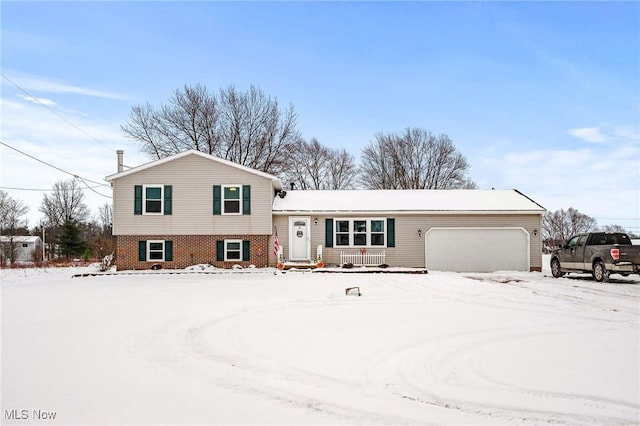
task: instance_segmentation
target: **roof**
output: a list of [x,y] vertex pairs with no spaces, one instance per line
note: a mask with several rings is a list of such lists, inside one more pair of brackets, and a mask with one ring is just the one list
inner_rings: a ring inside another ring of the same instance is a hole
[[237,163],[207,154],[197,150],[192,149],[157,160],[152,161],[106,177],[105,180],[110,181],[142,171],[172,161],[191,155],[196,155],[209,160],[228,166],[236,168],[245,172],[260,176],[270,180],[274,183],[274,187],[278,190],[282,189],[282,185],[280,179],[276,176],[241,165]]
[[13,242],[16,243],[36,243],[42,239],[38,236],[12,236],[14,237],[6,236],[0,236],[0,241],[5,242],[11,242],[11,238],[13,238]]
[[503,212],[543,214],[544,208],[517,190],[309,190],[287,191],[284,198],[276,196],[273,203],[273,213],[278,214],[297,212],[331,213],[336,212],[371,213],[442,213],[499,213]]

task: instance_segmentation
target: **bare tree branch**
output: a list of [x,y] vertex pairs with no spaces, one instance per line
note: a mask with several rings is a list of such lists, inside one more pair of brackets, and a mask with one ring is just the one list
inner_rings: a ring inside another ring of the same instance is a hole
[[477,186],[466,176],[470,167],[463,155],[457,151],[453,143],[447,135],[435,136],[429,132],[418,128],[408,128],[401,134],[389,134],[379,133],[374,140],[362,150],[360,172],[360,183],[363,187],[371,189],[456,189],[460,188],[471,189]]

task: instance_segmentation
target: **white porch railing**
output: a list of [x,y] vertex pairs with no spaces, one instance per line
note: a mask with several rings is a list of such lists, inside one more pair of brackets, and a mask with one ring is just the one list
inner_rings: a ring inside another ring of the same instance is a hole
[[354,265],[363,266],[376,266],[381,265],[386,263],[386,255],[385,251],[381,251],[371,252],[368,251],[364,252],[350,252],[340,251],[340,264],[350,263]]

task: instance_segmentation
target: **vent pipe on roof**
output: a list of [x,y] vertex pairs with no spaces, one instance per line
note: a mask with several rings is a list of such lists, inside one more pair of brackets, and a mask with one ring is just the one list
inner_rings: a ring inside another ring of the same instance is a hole
[[124,169],[123,160],[124,151],[122,150],[117,150],[117,171],[118,173],[123,172]]

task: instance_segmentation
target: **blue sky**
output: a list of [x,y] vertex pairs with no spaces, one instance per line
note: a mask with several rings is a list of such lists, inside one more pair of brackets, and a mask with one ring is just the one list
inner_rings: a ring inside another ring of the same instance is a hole
[[[640,233],[640,2],[135,2],[1,2],[2,141],[72,173],[98,182],[115,170],[115,149],[125,149],[125,164],[132,166],[148,161],[120,130],[133,106],[148,102],[157,107],[185,84],[202,83],[213,91],[232,84],[242,91],[254,84],[284,105],[293,104],[299,116],[298,127],[305,138],[315,137],[326,146],[346,148],[355,155],[380,132],[399,132],[411,126],[449,135],[471,164],[470,176],[482,188],[517,188],[551,211],[572,207],[596,218],[601,225],[616,223]],[[0,145],[1,187],[43,189],[71,177]],[[29,225],[38,224],[42,191],[6,190],[30,206]],[[93,211],[110,199],[87,190],[87,202]],[[109,187],[95,190],[109,196]]]

